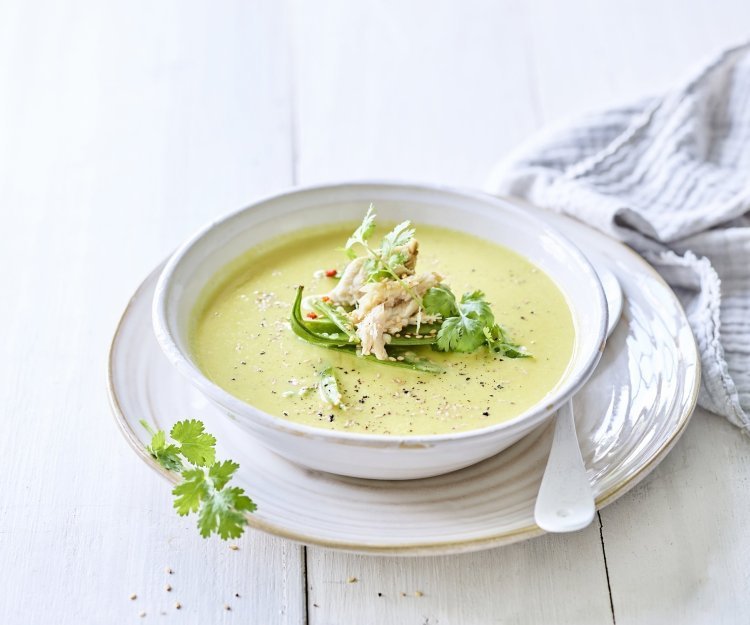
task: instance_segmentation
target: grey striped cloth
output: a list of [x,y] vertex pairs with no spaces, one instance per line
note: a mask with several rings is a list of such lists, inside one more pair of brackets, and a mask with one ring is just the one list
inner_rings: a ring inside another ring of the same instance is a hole
[[677,88],[661,97],[582,118],[578,122],[546,130],[497,166],[486,186],[491,193],[524,197],[534,204],[573,216],[631,245],[658,269],[681,297],[701,353],[703,377],[698,404],[750,432],[750,43],[727,50]]

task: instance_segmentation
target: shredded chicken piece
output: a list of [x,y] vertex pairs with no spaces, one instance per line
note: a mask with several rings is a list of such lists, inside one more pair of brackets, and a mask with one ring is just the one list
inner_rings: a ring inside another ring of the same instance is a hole
[[[368,259],[367,257],[360,257],[353,260],[347,265],[337,285],[327,296],[335,303],[343,305],[352,306],[364,295],[363,288],[368,278],[365,264]],[[418,240],[411,239],[406,245],[394,248],[394,252],[402,253],[405,259],[404,264],[394,267],[394,272],[400,277],[414,274],[418,253]]]
[[360,341],[363,355],[373,354],[380,360],[389,359],[385,348],[391,339],[391,335],[409,325],[434,322],[438,317],[434,315],[427,315],[419,309],[419,304],[414,296],[421,297],[427,290],[440,283],[442,277],[433,272],[415,275],[419,246],[417,239],[411,239],[408,243],[393,250],[404,258],[403,264],[392,268],[401,281],[390,278],[376,282],[368,282],[367,256],[356,258],[347,265],[337,285],[327,296],[336,304],[356,307],[349,315]]
[[405,258],[404,264],[394,267],[395,272],[399,277],[403,277],[406,275],[413,275],[415,271],[419,245],[417,239],[412,239],[405,245],[394,248],[394,252],[403,254]]
[[390,335],[398,332],[408,325],[418,323],[426,323],[434,320],[434,316],[419,315],[419,305],[404,284],[415,294],[420,297],[428,290],[440,282],[442,277],[433,272],[418,275],[406,276],[401,282],[393,281],[383,281],[364,285],[361,290],[364,294],[359,301],[359,307],[353,311],[350,316],[362,345],[362,353],[366,355],[372,353],[380,360],[389,358],[384,346],[390,341]]
[[337,285],[332,291],[328,293],[328,297],[337,304],[353,306],[361,295],[361,289],[367,278],[367,273],[365,267],[366,257],[361,257],[353,260],[347,265]]
[[387,321],[387,315],[384,304],[381,304],[370,311],[370,313],[357,325],[357,334],[361,341],[362,353],[366,355],[374,353],[377,358],[381,360],[386,360],[388,355],[385,349],[385,343],[391,337],[384,333],[383,329]]

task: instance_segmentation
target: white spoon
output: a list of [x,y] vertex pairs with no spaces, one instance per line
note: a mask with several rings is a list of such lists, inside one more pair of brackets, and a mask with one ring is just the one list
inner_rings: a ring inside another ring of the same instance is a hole
[[[592,522],[595,512],[595,500],[583,461],[576,432],[572,401],[568,401],[558,410],[553,441],[548,461],[537,498],[534,512],[536,524],[547,532],[572,532],[586,527]],[[608,312],[607,337],[611,334],[620,317],[623,303],[622,291],[617,279],[601,258],[592,258],[606,296]]]

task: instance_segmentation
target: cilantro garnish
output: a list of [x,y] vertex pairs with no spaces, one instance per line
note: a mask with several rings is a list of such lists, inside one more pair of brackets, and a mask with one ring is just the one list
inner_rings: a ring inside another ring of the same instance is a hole
[[[292,330],[302,339],[311,344],[362,358],[381,364],[435,373],[443,371],[442,367],[407,350],[406,347],[426,347],[445,352],[472,353],[486,345],[490,353],[501,358],[523,358],[532,357],[525,349],[510,340],[505,330],[498,324],[483,292],[478,290],[466,293],[458,300],[447,284],[439,283],[420,295],[402,278],[413,272],[413,263],[406,265],[409,258],[416,259],[415,230],[410,221],[401,222],[385,235],[377,248],[369,242],[376,228],[374,208],[371,204],[361,223],[348,239],[343,249],[351,259],[357,259],[357,247],[364,248],[365,255],[358,259],[357,271],[364,269],[364,275],[359,277],[369,282],[394,281],[399,283],[418,305],[413,324],[388,333],[386,340],[388,359],[379,358],[371,354],[362,354],[361,341],[351,317],[352,310],[331,301],[328,296],[309,297],[308,304],[316,313],[308,313],[309,319],[303,319],[301,311],[303,286],[298,288],[290,319]],[[318,388],[322,398],[334,405],[320,380],[313,388]],[[422,325],[423,317],[428,321]]]
[[438,315],[444,319],[458,315],[458,309],[455,297],[451,290],[447,287],[443,285],[439,285],[428,290],[423,297],[423,301],[426,313],[434,315]]
[[494,316],[489,305],[484,299],[484,295],[480,290],[464,294],[457,306],[457,315],[445,318],[441,327],[437,334],[437,348],[442,351],[448,351],[470,353],[485,343],[484,328],[494,326]]
[[256,511],[256,504],[238,487],[226,487],[240,465],[230,460],[217,462],[215,458],[215,437],[205,432],[202,421],[193,419],[178,422],[171,428],[170,437],[179,444],[168,443],[164,430],[156,431],[142,419],[141,424],[152,436],[151,442],[146,449],[161,466],[170,471],[181,474],[183,480],[173,488],[174,507],[179,515],[183,516],[197,512],[199,532],[205,538],[216,532],[223,540],[239,537],[248,523],[244,513]]
[[371,204],[362,222],[348,240],[344,248],[350,259],[356,258],[355,246],[359,245],[364,248],[368,256],[367,265],[367,279],[371,282],[387,279],[393,279],[400,283],[403,287],[419,305],[420,309],[423,309],[422,299],[410,286],[403,281],[396,269],[403,268],[406,257],[398,248],[406,246],[414,238],[415,232],[410,221],[405,221],[399,224],[389,233],[384,236],[380,248],[372,248],[368,242],[376,227],[374,209],[373,205]]
[[[456,315],[445,318],[437,334],[436,348],[442,351],[447,351],[469,353],[473,352],[486,343],[493,354],[510,358],[530,357],[530,355],[522,351],[519,345],[510,342],[502,328],[496,322],[489,303],[485,299],[484,293],[480,291],[474,291],[463,295],[460,301],[455,307]],[[442,293],[434,294],[435,305],[440,305],[447,309],[449,302],[448,294]]]
[[367,241],[373,233],[376,225],[375,222],[374,206],[371,204],[362,222],[350,237],[347,242],[344,248],[350,258],[356,258],[356,253],[353,248],[357,244],[368,247]]
[[504,329],[498,324],[494,324],[491,328],[485,327],[483,330],[489,349],[493,354],[499,357],[518,358],[528,358],[533,356],[522,350],[521,346],[512,342],[508,339]]

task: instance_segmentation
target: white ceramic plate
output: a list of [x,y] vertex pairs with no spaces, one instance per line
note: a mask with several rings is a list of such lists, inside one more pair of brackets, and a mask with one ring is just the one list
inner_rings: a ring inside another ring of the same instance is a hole
[[[534,503],[551,444],[552,426],[540,428],[503,452],[476,465],[445,475],[413,481],[379,481],[340,477],[304,469],[285,460],[239,434],[236,426],[213,406],[169,364],[156,343],[151,326],[151,300],[159,268],[141,285],[126,309],[112,343],[109,365],[109,391],[117,423],[134,450],[156,470],[171,479],[143,449],[148,437],[138,421],[144,419],[166,430],[177,419],[199,417],[219,440],[219,457],[230,457],[241,464],[237,479],[258,504],[258,511],[248,517],[251,527],[307,544],[358,552],[406,555],[457,553],[476,550],[527,539],[543,532],[533,522]],[[577,430],[599,508],[613,501],[639,482],[669,451],[685,427],[696,403],[700,372],[695,343],[678,300],[656,272],[629,249],[596,232],[559,216],[542,214],[584,250],[604,253],[624,292],[623,313],[593,377],[574,400]]]

